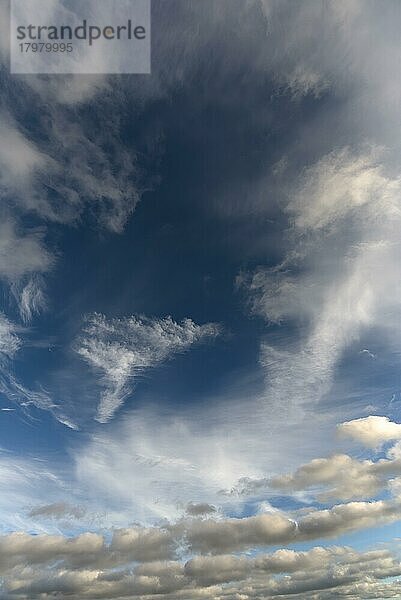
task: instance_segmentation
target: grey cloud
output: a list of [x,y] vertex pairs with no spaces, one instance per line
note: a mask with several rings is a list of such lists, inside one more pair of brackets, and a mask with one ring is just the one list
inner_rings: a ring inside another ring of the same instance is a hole
[[174,539],[169,531],[163,530],[158,530],[157,528],[149,529],[133,528],[118,530],[114,533],[111,545],[111,550],[115,550],[121,552],[131,560],[135,560],[143,562],[167,559],[172,558],[175,554],[175,548]]
[[255,546],[264,546],[289,542],[295,540],[297,533],[297,523],[280,513],[258,515],[241,519],[226,519],[219,521],[210,519],[188,522],[185,533],[190,549],[196,552],[206,553],[211,552],[215,554],[240,550]]
[[216,512],[216,508],[213,506],[207,503],[192,503],[192,502],[187,504],[186,509],[186,513],[191,516],[200,516]]
[[50,504],[36,507],[29,512],[29,516],[33,518],[37,517],[62,519],[63,518],[71,518],[80,519],[85,515],[86,511],[83,507],[71,505],[65,502],[58,502]]
[[[162,561],[125,567],[126,556],[120,556],[118,561],[107,564],[104,555],[109,552],[107,546],[100,547],[98,541],[87,536],[81,536],[74,540],[66,541],[61,555],[57,553],[61,548],[59,539],[51,539],[57,555],[64,561],[70,552],[74,560],[61,565],[54,562],[41,564],[33,562],[31,567],[22,569],[18,563],[6,565],[0,562],[0,567],[4,580],[3,590],[9,598],[49,598],[57,592],[61,597],[119,599],[124,597],[153,599],[161,596],[173,599],[184,598],[228,599],[243,598],[252,599],[309,593],[336,593],[339,589],[348,597],[350,591],[354,593],[369,585],[371,590],[378,589],[382,579],[400,574],[401,565],[389,551],[375,551],[359,553],[348,548],[336,547],[323,548],[317,547],[305,552],[297,552],[290,550],[279,550],[273,553],[252,557],[240,556],[194,557],[185,563]],[[46,554],[43,550],[43,540],[34,538],[30,550],[34,558],[42,561]],[[93,562],[72,566],[86,545]],[[12,557],[16,549],[15,535],[1,539],[0,549],[9,545]],[[19,550],[27,551],[27,541],[21,539]],[[389,595],[394,588],[391,583],[388,588]],[[275,578],[278,573],[286,577]]]

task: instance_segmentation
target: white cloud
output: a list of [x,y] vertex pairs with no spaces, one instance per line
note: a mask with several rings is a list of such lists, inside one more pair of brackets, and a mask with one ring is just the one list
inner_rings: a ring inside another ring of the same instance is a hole
[[[327,227],[342,225],[342,220],[347,217],[364,215],[363,227],[369,218],[369,205],[377,214],[378,210],[383,217],[400,218],[400,208],[398,198],[401,187],[400,179],[394,179],[385,175],[380,154],[377,150],[366,154],[354,155],[348,147],[338,152],[334,152],[322,158],[318,163],[307,169],[301,178],[299,191],[288,205],[288,210],[293,216],[295,227],[301,231],[308,230],[315,232]],[[378,224],[379,231],[382,224]]]
[[26,138],[9,115],[2,113],[0,116],[0,136],[2,140],[0,152],[0,166],[1,170],[0,183],[0,188],[4,194],[13,192],[17,189],[24,191],[29,185],[33,184],[33,176],[35,172],[43,170],[48,166],[51,161],[47,156],[39,151],[35,144]]
[[313,488],[319,489],[315,494],[318,500],[326,501],[331,498],[346,500],[354,498],[367,498],[376,495],[383,487],[387,478],[401,473],[401,461],[384,459],[376,462],[368,460],[360,461],[342,453],[326,458],[314,459],[309,463],[300,467],[291,475],[285,475],[272,478],[268,483],[272,488],[284,491],[301,491]]
[[43,282],[37,277],[31,277],[25,285],[21,286],[16,284],[12,287],[12,291],[17,301],[21,317],[24,323],[27,323],[32,320],[33,316],[45,310],[47,306],[47,300],[43,290]]
[[373,151],[357,154],[345,149],[328,155],[306,170],[292,189],[285,210],[291,224],[287,232],[288,246],[282,263],[270,269],[260,268],[250,275],[242,274],[237,282],[248,290],[251,311],[264,317],[269,324],[285,324],[298,329],[293,337],[288,331],[273,344],[267,336],[261,345],[261,363],[265,370],[267,385],[266,397],[287,409],[287,416],[301,407],[319,400],[330,391],[335,370],[345,351],[359,340],[372,327],[380,327],[385,338],[393,327],[398,327],[391,318],[400,308],[398,289],[394,294],[394,282],[400,279],[399,258],[401,254],[398,232],[401,219],[401,180],[387,175],[379,153]]
[[0,313],[0,358],[1,360],[12,358],[21,346],[21,342],[17,334],[17,329],[15,325],[10,321],[4,315]]
[[1,531],[10,531],[27,530],[37,533],[47,531],[42,525],[26,515],[27,509],[32,503],[39,504],[44,496],[51,497],[61,493],[63,486],[62,478],[50,469],[48,463],[32,457],[21,458],[12,453],[7,453],[0,450],[0,484],[3,490],[0,500]]
[[65,416],[62,410],[58,405],[54,403],[49,394],[44,389],[34,390],[30,389],[23,384],[14,374],[12,368],[12,360],[23,345],[23,342],[19,334],[21,329],[0,313],[0,393],[10,400],[18,404],[23,410],[27,410],[31,405],[42,410],[50,411],[57,420],[62,423],[71,428],[76,429],[76,425]]
[[106,389],[102,394],[97,417],[100,422],[107,422],[123,402],[125,397],[131,393],[133,386],[132,382],[146,370],[161,364],[176,354],[187,351],[192,345],[217,336],[220,332],[219,326],[215,324],[197,325],[188,318],[177,324],[171,317],[160,319],[152,319],[132,316],[128,318],[107,320],[104,315],[95,314],[90,317],[76,345],[76,350],[89,364],[100,372]]
[[387,417],[383,416],[368,416],[368,417],[356,419],[351,421],[340,424],[337,429],[339,434],[344,437],[348,437],[363,444],[369,448],[377,448],[388,442],[401,439],[401,424],[393,422]]
[[44,273],[52,267],[54,260],[43,244],[43,231],[38,231],[30,230],[24,232],[18,231],[16,224],[9,218],[3,218],[0,227],[0,277],[12,282],[17,281],[23,277],[35,273]]

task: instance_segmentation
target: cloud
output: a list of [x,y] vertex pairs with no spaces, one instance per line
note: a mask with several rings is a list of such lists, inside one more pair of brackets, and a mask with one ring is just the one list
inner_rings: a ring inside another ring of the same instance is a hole
[[31,405],[42,410],[50,411],[58,421],[64,424],[69,428],[76,429],[76,425],[65,416],[62,409],[58,405],[54,403],[49,394],[44,389],[33,390],[25,386],[14,374],[12,368],[12,360],[23,345],[23,342],[20,336],[21,328],[7,318],[4,314],[0,313],[0,393],[12,401],[16,403],[24,410],[28,410]]
[[209,519],[190,522],[186,526],[186,538],[192,551],[204,554],[210,553],[217,554],[228,552],[244,551],[249,548],[254,548],[278,544],[287,544],[296,542],[336,537],[348,532],[359,530],[397,521],[401,504],[399,499],[385,501],[361,501],[335,505],[325,510],[313,510],[296,520],[278,511],[270,514],[264,514],[238,519],[225,519],[220,521]]
[[14,193],[18,189],[23,192],[29,185],[34,183],[33,178],[35,171],[45,169],[49,162],[49,158],[38,150],[34,143],[27,139],[19,129],[15,122],[10,115],[3,112],[0,116],[0,136],[3,141],[0,151],[0,165],[1,169],[0,186],[3,195]]
[[29,230],[23,233],[19,231],[14,221],[10,218],[3,218],[0,227],[0,277],[12,282],[17,281],[23,277],[35,273],[45,273],[51,268],[54,262],[53,258],[43,245],[43,231]]
[[[389,499],[340,503],[321,509],[306,504],[303,509],[288,512],[270,508],[269,512],[233,518],[225,516],[223,511],[214,511],[209,503],[189,503],[193,513],[171,521],[166,519],[151,527],[138,525],[115,528],[102,534],[87,532],[72,537],[46,533],[34,536],[21,532],[0,536],[0,574],[3,579],[3,592],[20,600],[51,597],[57,591],[62,598],[72,594],[80,597],[118,599],[128,596],[136,598],[164,596],[175,598],[235,598],[243,593],[248,598],[298,596],[308,598],[308,594],[330,594],[357,595],[366,586],[368,597],[379,590],[383,598],[395,591],[393,584],[382,590],[382,580],[401,575],[401,565],[395,554],[386,549],[358,552],[350,548],[325,545],[302,551],[291,549],[292,544],[334,538],[348,533],[399,521],[401,507],[400,482],[394,478],[388,487]],[[284,476],[276,485],[286,491],[318,484],[341,487],[343,471],[351,471],[355,487],[359,487],[366,468],[383,477],[378,495],[385,491],[394,458],[360,462],[345,455],[339,455],[326,459],[318,459],[300,467],[292,476]],[[0,478],[11,496],[20,500],[26,485],[42,489],[55,478],[45,467],[39,470],[25,463],[18,465],[13,458],[5,457],[0,463]],[[28,515],[30,519],[57,519],[81,516],[77,505],[59,500],[50,504],[38,504]],[[106,491],[115,487],[104,469],[102,483]],[[114,468],[116,485],[123,476],[116,462]],[[160,466],[169,468],[170,457],[159,457]],[[283,545],[287,546],[266,554],[265,547]],[[137,459],[129,450],[126,459],[133,466]],[[120,505],[126,501],[120,487],[117,491]],[[56,489],[68,489],[63,482],[55,479]],[[152,463],[142,457],[146,470],[152,470]],[[124,481],[136,493],[135,481]],[[114,454],[110,441],[106,445],[109,455]],[[177,460],[177,469],[186,469],[185,465]],[[157,482],[153,481],[152,493],[156,494]],[[124,461],[124,455],[119,453],[119,459]],[[86,483],[92,488],[90,477]],[[171,481],[170,471],[166,477]]]
[[220,333],[219,325],[213,324],[197,325],[188,318],[177,324],[170,316],[163,319],[152,319],[134,316],[122,319],[108,319],[103,315],[96,313],[89,317],[82,333],[76,344],[77,353],[102,374],[103,383],[106,388],[102,395],[98,410],[97,421],[107,422],[131,392],[133,387],[132,383],[146,370],[157,366],[179,353],[185,352],[193,345],[215,337]]
[[[85,211],[93,215],[99,224],[112,232],[120,233],[138,203],[140,196],[134,181],[138,174],[130,153],[122,144],[114,123],[110,120],[107,141],[103,129],[94,131],[90,134],[86,132],[84,123],[70,117],[67,110],[56,103],[46,107],[47,118],[42,120],[43,129],[40,137],[23,130],[10,113],[3,112],[0,116],[1,132],[4,137],[0,159],[2,174],[0,181],[0,194],[8,199],[8,203],[14,210],[37,215],[46,222],[69,224],[79,223]],[[39,111],[44,109],[39,97],[34,95],[33,103]],[[108,152],[103,148],[108,144]]]
[[[279,492],[292,494],[298,492],[306,492],[320,502],[328,502],[333,499],[338,500],[344,500],[372,498],[388,486],[390,490],[396,480],[389,480],[393,477],[398,477],[401,473],[401,456],[398,442],[387,450],[387,457],[375,461],[370,459],[360,460],[343,453],[337,453],[325,458],[315,458],[307,463],[300,466],[292,473],[254,479],[247,477],[241,478],[238,482],[228,493],[233,496],[256,496],[262,494],[273,494]],[[343,423],[336,427],[341,437],[349,437],[371,448],[376,448],[386,441],[394,441],[400,437],[398,424],[390,422],[388,418],[372,416]]]
[[295,540],[297,527],[296,523],[284,515],[277,513],[273,514],[265,514],[239,519],[226,519],[219,521],[210,519],[204,520],[194,520],[186,525],[186,535],[190,548],[195,552],[207,553],[211,552],[216,554],[228,552],[233,552],[246,549],[250,547],[265,546],[290,542]]
[[[98,598],[119,599],[125,597],[153,599],[160,596],[174,599],[185,598],[227,599],[273,597],[284,597],[311,592],[326,592],[342,593],[347,596],[364,588],[374,591],[381,587],[385,598],[397,587],[391,582],[384,586],[380,581],[400,574],[401,567],[395,556],[385,550],[365,552],[357,552],[347,547],[315,547],[307,551],[279,550],[271,554],[260,554],[254,557],[222,555],[213,557],[194,556],[186,562],[174,561],[158,561],[133,565],[128,554],[118,554],[96,534],[84,534],[72,539],[64,539],[60,536],[27,536],[23,534],[11,534],[0,539],[1,572],[3,579],[3,590],[9,598],[25,599],[50,598],[56,593],[62,598],[74,595],[83,598]],[[20,569],[26,559],[30,566]],[[58,560],[52,560],[51,549]]]
[[28,515],[32,518],[40,517],[47,518],[53,518],[57,519],[66,518],[72,518],[79,519],[84,516],[86,511],[83,507],[75,506],[69,504],[65,502],[58,502],[50,504],[36,507],[31,510]]
[[364,445],[369,448],[377,448],[388,442],[401,439],[401,424],[390,421],[389,417],[381,416],[368,416],[368,417],[356,419],[351,421],[340,424],[337,429],[340,436],[344,437],[348,437]]
[[205,515],[216,512],[216,508],[208,503],[195,503],[189,502],[186,507],[186,513],[191,516],[200,516]]
[[19,307],[20,315],[24,323],[27,323],[31,321],[34,315],[44,311],[47,306],[47,300],[43,290],[43,282],[37,277],[31,277],[23,287],[16,285],[12,286],[12,291],[17,301]]
[[114,533],[111,545],[111,550],[124,553],[131,560],[143,562],[169,559],[175,556],[175,546],[174,539],[170,532],[154,528],[144,528],[138,527],[128,529],[118,530]]
[[288,415],[309,404],[321,400],[330,390],[335,372],[345,352],[373,327],[378,327],[385,339],[391,326],[395,326],[391,317],[399,308],[398,296],[391,293],[395,280],[399,279],[399,260],[401,249],[397,233],[401,215],[399,200],[401,186],[399,178],[388,175],[379,151],[375,149],[361,153],[346,148],[327,155],[305,170],[288,191],[287,202],[283,209],[288,218],[287,245],[282,262],[271,268],[261,267],[250,274],[242,273],[238,279],[238,286],[246,288],[251,312],[262,316],[269,325],[287,325],[281,336],[270,338],[268,330],[261,343],[260,361],[265,371],[267,385],[266,398],[287,407]]
[[[219,411],[218,403],[213,403],[209,410],[195,412],[193,408],[183,407],[180,413],[166,410],[161,421],[158,408],[149,407],[126,414],[108,427],[93,434],[84,446],[74,448],[73,454],[78,485],[99,508],[113,513],[113,524],[130,522],[133,513],[141,523],[153,524],[164,518],[171,520],[181,517],[187,504],[214,505],[217,509],[222,502],[233,502],[232,498],[222,497],[221,490],[231,488],[242,475],[257,477],[264,473],[267,465],[274,461],[275,466],[293,464],[299,461],[299,448],[297,443],[292,447],[288,442],[288,453],[284,457],[277,444],[268,445],[252,421],[248,427],[241,414],[234,413],[230,404],[225,411]],[[245,401],[243,407],[246,412],[248,407]],[[266,427],[261,420],[261,429]]]
[[36,533],[46,531],[44,527],[33,519],[27,516],[27,507],[34,503],[39,504],[43,497],[51,498],[60,494],[63,487],[62,476],[51,469],[49,463],[32,457],[26,457],[22,458],[11,453],[0,450],[0,484],[3,490],[0,500],[1,526],[1,531],[7,531],[28,530]]
[[8,359],[12,358],[19,349],[21,345],[21,342],[17,334],[17,328],[5,315],[0,313],[0,358],[2,358],[3,362]]
[[270,480],[270,487],[283,491],[299,491],[321,486],[328,487],[326,491],[317,492],[316,496],[318,500],[326,501],[330,498],[335,498],[343,500],[371,497],[378,493],[382,488],[386,479],[390,477],[401,473],[401,462],[397,460],[384,460],[373,462],[369,460],[359,461],[347,455],[338,454],[326,459],[314,459],[309,463],[300,467],[293,475],[280,476]]

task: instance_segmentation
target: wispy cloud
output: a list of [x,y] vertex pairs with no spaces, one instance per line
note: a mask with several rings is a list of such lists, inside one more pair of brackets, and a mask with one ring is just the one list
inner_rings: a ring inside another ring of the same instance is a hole
[[21,285],[15,284],[12,287],[12,291],[16,299],[18,305],[21,318],[24,323],[30,322],[35,315],[43,311],[47,308],[47,299],[44,292],[44,284],[42,280],[36,276],[37,277],[31,277],[26,284]]
[[98,409],[97,419],[101,422],[107,422],[131,392],[136,379],[145,371],[161,364],[175,355],[186,351],[193,345],[216,337],[220,332],[220,327],[215,324],[196,325],[190,318],[177,323],[170,317],[162,319],[151,319],[142,316],[108,320],[104,315],[94,314],[88,318],[86,326],[76,344],[76,351],[94,368],[100,372],[105,388]]
[[268,335],[261,345],[261,362],[266,371],[267,397],[283,406],[295,408],[320,399],[329,391],[333,378],[333,373],[345,350],[354,344],[373,326],[383,328],[385,338],[389,324],[385,316],[399,309],[399,294],[394,294],[394,282],[399,279],[399,259],[401,249],[398,238],[398,229],[401,218],[399,199],[401,188],[400,180],[387,175],[379,154],[355,154],[347,149],[327,156],[306,170],[292,191],[286,209],[291,224],[287,231],[288,249],[282,263],[269,269],[260,268],[250,275],[243,275],[238,280],[239,285],[246,285],[252,311],[263,316],[269,324],[287,324],[293,333],[284,345],[270,343]]
[[43,410],[50,411],[56,418],[60,422],[73,429],[76,429],[76,425],[66,417],[64,416],[63,411],[51,398],[49,394],[44,390],[32,390],[27,387],[15,376],[12,366],[12,361],[19,350],[24,345],[20,335],[21,328],[9,320],[5,315],[0,313],[0,393],[4,395],[8,400],[14,402],[24,410],[29,410],[30,405]]
[[3,212],[3,216],[0,228],[0,277],[11,282],[18,281],[25,276],[31,275],[35,273],[45,273],[51,268],[54,262],[52,255],[48,252],[43,243],[43,230],[27,230],[23,231],[19,230],[14,220]]

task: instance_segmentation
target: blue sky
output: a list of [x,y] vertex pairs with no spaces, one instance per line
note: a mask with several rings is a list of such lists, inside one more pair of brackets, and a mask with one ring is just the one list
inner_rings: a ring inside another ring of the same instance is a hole
[[401,208],[399,121],[400,5],[395,1],[178,0],[152,1],[152,75],[67,76],[9,75],[6,8],[1,5],[0,218],[0,570],[0,599],[58,598],[255,600],[269,598],[398,598],[400,593],[401,426],[400,422]]

